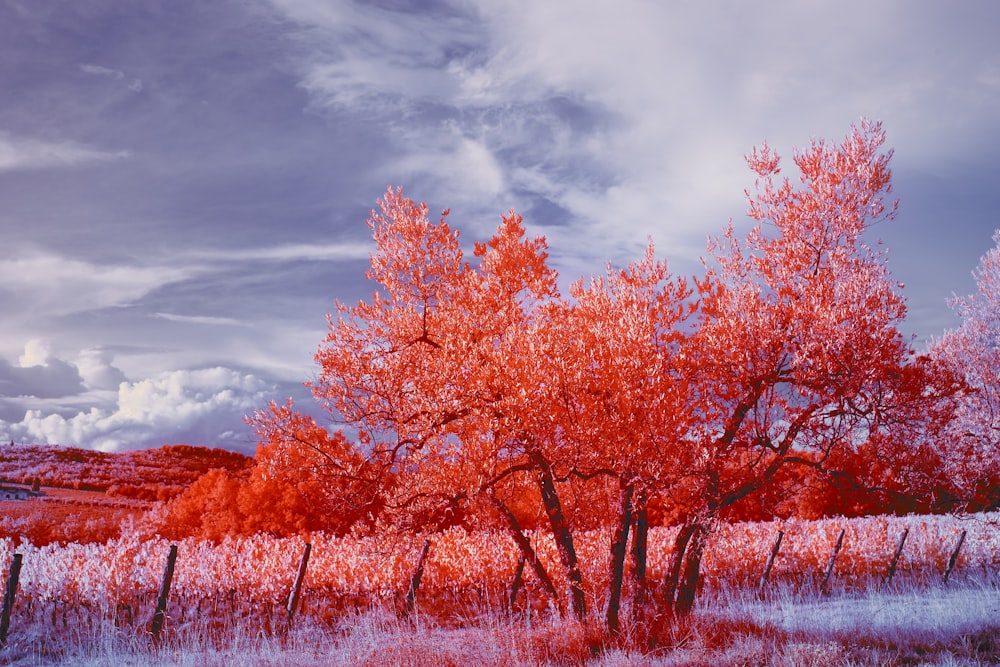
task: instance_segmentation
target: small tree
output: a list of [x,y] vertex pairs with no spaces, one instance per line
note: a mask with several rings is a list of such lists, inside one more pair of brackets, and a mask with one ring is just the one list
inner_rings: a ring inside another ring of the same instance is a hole
[[992,236],[996,245],[981,258],[978,269],[973,272],[977,288],[976,294],[952,299],[951,306],[962,319],[960,326],[947,332],[930,345],[930,354],[936,359],[947,364],[965,379],[967,387],[958,400],[955,419],[949,423],[945,434],[949,441],[945,459],[948,475],[958,487],[957,491],[964,498],[991,510],[1000,506],[1000,364],[1000,229]]

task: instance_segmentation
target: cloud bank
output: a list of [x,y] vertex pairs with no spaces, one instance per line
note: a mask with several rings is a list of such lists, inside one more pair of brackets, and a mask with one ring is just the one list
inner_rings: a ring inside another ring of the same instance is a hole
[[[174,443],[205,444],[253,453],[255,443],[243,420],[244,416],[265,405],[274,395],[275,387],[251,375],[220,367],[203,369],[173,371],[135,382],[120,382],[111,408],[91,408],[66,417],[39,409],[27,409],[23,419],[17,422],[0,421],[0,441],[64,444],[106,451],[151,447]],[[48,368],[64,371],[73,366],[64,362],[50,361]],[[94,378],[92,367],[83,372]],[[44,378],[54,380],[54,372]]]

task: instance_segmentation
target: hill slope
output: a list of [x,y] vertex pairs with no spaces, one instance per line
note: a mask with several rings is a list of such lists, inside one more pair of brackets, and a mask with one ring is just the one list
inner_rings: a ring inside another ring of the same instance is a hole
[[148,500],[164,499],[176,496],[206,472],[213,469],[224,469],[236,476],[242,476],[253,466],[254,458],[222,449],[180,445],[168,445],[155,449],[108,453],[56,445],[0,445],[0,481],[30,484],[37,479],[42,486],[105,492],[112,495]]

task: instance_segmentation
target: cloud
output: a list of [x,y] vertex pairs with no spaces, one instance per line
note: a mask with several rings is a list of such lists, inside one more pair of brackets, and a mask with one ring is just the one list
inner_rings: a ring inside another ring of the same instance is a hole
[[117,389],[126,378],[122,370],[112,364],[113,356],[109,351],[93,348],[82,350],[73,363],[77,369],[85,387],[90,390],[110,390]]
[[123,372],[112,364],[112,355],[107,351],[96,349],[83,349],[74,361],[67,361],[53,356],[50,342],[40,339],[31,339],[24,345],[24,351],[19,357],[17,367],[0,358],[0,397],[47,399],[77,397],[92,391],[116,389],[125,378]]
[[427,174],[429,164],[437,165],[434,182],[428,184],[429,196],[449,201],[449,205],[471,202],[494,201],[506,191],[506,175],[496,156],[485,143],[463,136],[459,131],[450,136],[438,136],[435,144],[403,156],[382,168],[383,179],[389,182],[414,184],[418,190]]
[[[984,32],[995,10],[967,9],[961,21],[945,8],[926,2],[918,13],[907,3],[887,2],[866,11],[864,20],[830,3],[778,3],[769,10],[712,3],[692,5],[634,0],[611,4],[594,0],[567,5],[516,0],[489,2],[438,2],[419,12],[396,3],[376,7],[303,0],[272,0],[275,7],[308,28],[313,42],[301,50],[301,84],[311,97],[311,110],[337,118],[354,113],[382,126],[394,147],[376,174],[400,174],[410,192],[414,182],[460,212],[456,199],[477,216],[517,207],[528,210],[544,199],[568,213],[570,256],[586,246],[633,256],[649,236],[669,255],[704,254],[704,238],[744,211],[743,189],[753,183],[741,157],[764,139],[787,154],[814,136],[837,138],[864,115],[886,121],[891,144],[930,165],[945,155],[956,160],[983,140],[970,128],[997,127],[1000,59]],[[817,38],[814,25],[823,25],[836,39]],[[943,27],[968,21],[968,33]],[[560,248],[553,243],[553,259],[559,262]]]
[[90,74],[105,76],[115,80],[119,80],[124,78],[125,74],[120,70],[92,64],[81,64],[80,67],[81,71]]
[[30,312],[32,316],[63,315],[125,305],[134,302],[159,287],[188,278],[195,273],[195,269],[100,264],[51,254],[36,253],[18,257],[0,259],[0,296],[11,310]]
[[[125,78],[126,74],[122,70],[86,63],[80,65],[80,70],[90,75],[103,76],[109,78],[115,81],[119,81]],[[127,88],[135,93],[140,93],[143,89],[143,83],[141,79],[137,78],[133,78],[127,83]]]
[[218,326],[254,326],[249,322],[233,318],[209,316],[196,316],[175,314],[159,312],[153,316],[169,321],[174,322]]
[[0,397],[22,397],[55,398],[73,396],[85,390],[84,381],[77,367],[71,363],[52,357],[46,344],[41,341],[33,340],[26,345],[24,354],[20,357],[18,366],[14,366],[4,359],[0,359]]
[[69,167],[84,164],[129,158],[130,153],[126,151],[108,152],[71,141],[55,142],[46,142],[10,136],[0,131],[0,172],[55,167]]
[[200,444],[253,451],[252,436],[242,419],[246,414],[265,405],[272,396],[275,387],[252,375],[221,367],[173,371],[135,382],[120,382],[115,406],[108,409],[93,407],[69,417],[56,414],[44,414],[42,410],[28,410],[20,422],[0,422],[0,441],[32,442],[71,445],[106,451],[141,448],[173,443]]
[[19,358],[19,365],[23,368],[38,366],[45,366],[51,355],[51,346],[45,341],[38,339],[33,339],[26,342],[24,352]]
[[371,242],[364,243],[304,244],[285,244],[268,247],[223,249],[212,251],[199,251],[190,255],[191,260],[201,262],[238,261],[242,262],[255,261],[282,262],[311,261],[332,261],[358,259],[367,259],[375,248]]

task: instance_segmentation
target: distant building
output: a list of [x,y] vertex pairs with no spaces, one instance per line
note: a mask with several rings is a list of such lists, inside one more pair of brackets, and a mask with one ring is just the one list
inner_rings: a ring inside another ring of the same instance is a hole
[[42,493],[33,491],[28,488],[18,486],[0,485],[0,500],[25,500],[43,495]]

